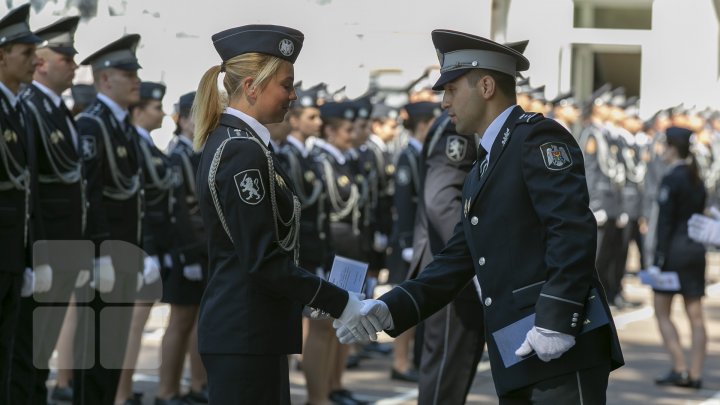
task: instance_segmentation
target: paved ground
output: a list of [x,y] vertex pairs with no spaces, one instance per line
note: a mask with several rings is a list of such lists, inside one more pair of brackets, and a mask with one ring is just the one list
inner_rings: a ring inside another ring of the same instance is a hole
[[[643,306],[633,310],[619,311],[614,314],[627,364],[611,375],[608,397],[608,404],[625,405],[671,404],[684,405],[720,405],[720,256],[713,254],[710,258],[708,277],[708,295],[705,301],[705,309],[709,341],[703,389],[698,391],[678,388],[663,388],[655,386],[652,381],[655,376],[668,370],[671,365],[662,346],[651,306],[652,292],[633,277],[625,278],[625,289],[629,298],[643,302]],[[344,380],[347,388],[355,392],[360,396],[379,405],[415,404],[417,391],[413,384],[393,381],[389,377],[391,357],[377,357],[363,361],[358,369],[346,371]],[[140,361],[141,367],[146,367],[135,375],[135,389],[145,392],[144,404],[153,404],[154,393],[157,382],[157,373],[153,366],[158,360],[158,347],[162,336],[164,321],[167,314],[167,306],[157,306],[147,326]],[[482,362],[468,398],[468,404],[492,404],[497,403],[488,364]],[[290,376],[292,400],[293,404],[304,404],[305,398],[304,378],[301,372],[292,371]],[[674,313],[684,344],[689,345],[689,329],[680,298],[676,298]],[[384,340],[390,341],[385,335]]]

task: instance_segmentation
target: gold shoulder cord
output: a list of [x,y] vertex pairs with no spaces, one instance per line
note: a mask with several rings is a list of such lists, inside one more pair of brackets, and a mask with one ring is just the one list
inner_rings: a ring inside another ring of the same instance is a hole
[[[224,140],[214,154],[209,173],[208,179],[208,183],[213,201],[220,220],[223,227],[230,240],[233,241],[227,222],[223,213],[217,193],[215,181],[216,176],[223,150],[228,141],[235,139],[249,139],[255,141],[263,150],[268,162],[268,165],[270,197],[272,206],[276,242],[281,249],[287,252],[293,251],[293,258],[296,265],[299,263],[299,251],[298,247],[300,224],[300,217],[301,205],[297,196],[293,194],[293,212],[290,218],[286,222],[282,217],[279,211],[276,196],[275,185],[275,174],[274,165],[271,152],[264,144],[253,136],[245,138],[232,137]],[[289,230],[284,238],[280,239],[280,233],[278,221],[284,226],[289,228]]]

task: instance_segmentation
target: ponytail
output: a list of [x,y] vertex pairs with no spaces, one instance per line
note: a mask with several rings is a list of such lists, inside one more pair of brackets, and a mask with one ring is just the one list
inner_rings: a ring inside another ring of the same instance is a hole
[[192,108],[192,114],[195,122],[194,143],[193,147],[197,150],[202,149],[210,132],[218,125],[221,114],[224,108],[217,84],[218,77],[221,69],[220,64],[210,68],[203,76],[200,82]]

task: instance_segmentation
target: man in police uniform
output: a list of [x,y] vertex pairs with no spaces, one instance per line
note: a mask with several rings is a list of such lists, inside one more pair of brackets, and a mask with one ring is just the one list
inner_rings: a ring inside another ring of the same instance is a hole
[[78,306],[78,327],[76,335],[74,387],[74,404],[113,404],[123,362],[136,291],[142,285],[143,255],[141,250],[142,232],[143,182],[137,132],[128,119],[128,106],[139,101],[140,80],[137,75],[139,64],[134,53],[141,36],[133,34],[123,37],[95,52],[80,64],[92,66],[95,86],[98,92],[96,101],[77,117],[78,131],[82,139],[83,157],[87,169],[89,209],[88,214],[88,238],[95,243],[95,270],[91,284],[97,292],[88,289],[76,292],[78,305],[88,302],[89,306]]
[[[35,71],[33,81],[20,95],[25,104],[34,130],[38,171],[38,196],[41,210],[37,220],[41,220],[48,242],[42,242],[48,250],[52,270],[46,274],[36,272],[35,296],[22,299],[19,325],[16,329],[12,381],[12,403],[21,404],[44,403],[47,397],[46,381],[48,376],[48,363],[60,331],[69,300],[81,270],[85,269],[79,281],[86,282],[92,265],[93,247],[83,239],[86,204],[84,190],[83,167],[79,146],[80,141],[75,122],[60,95],[71,86],[77,66],[75,62],[74,34],[80,18],[70,16],[34,33],[47,42],[36,51],[39,63]],[[43,288],[38,288],[38,280],[42,280]]]
[[[41,40],[30,31],[28,23],[29,3],[8,12],[0,21],[0,128],[0,154],[6,164],[0,165],[0,244],[3,248],[3,259],[0,263],[0,403],[10,403],[9,391],[13,336],[18,319],[21,291],[23,296],[29,296],[33,291],[30,248],[33,240],[30,234],[31,197],[31,176],[34,158],[33,141],[24,107],[18,96],[20,86],[31,82],[37,62],[35,47]],[[47,275],[52,270],[47,267],[34,270]]]
[[[494,381],[501,404],[603,403],[610,370],[619,367],[623,361],[609,309],[594,271],[596,224],[589,208],[582,154],[572,136],[557,123],[534,113],[527,114],[515,105],[515,74],[530,67],[528,60],[516,51],[481,37],[448,30],[434,30],[433,40],[441,61],[441,76],[436,86],[445,90],[443,103],[455,123],[458,133],[483,133],[477,162],[467,177],[463,190],[461,220],[447,245],[417,279],[407,281],[376,300],[367,300],[360,314],[367,314],[364,320],[384,329],[394,336],[427,317],[442,307],[476,275],[482,288],[486,333]],[[337,330],[342,342],[364,338],[360,324],[350,321]]]

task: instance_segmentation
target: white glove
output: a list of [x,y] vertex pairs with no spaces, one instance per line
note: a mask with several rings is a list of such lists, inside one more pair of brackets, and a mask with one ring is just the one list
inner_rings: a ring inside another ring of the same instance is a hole
[[159,259],[157,255],[145,257],[144,261],[143,276],[145,284],[152,284],[160,279],[160,264]]
[[720,220],[715,219],[699,214],[693,214],[691,218],[688,221],[688,236],[693,240],[699,243],[708,244],[717,246],[720,245]]
[[623,228],[628,225],[629,219],[629,215],[626,213],[621,213],[619,217],[617,218],[616,222],[616,226],[619,228]]
[[349,323],[342,324],[342,318],[334,321],[333,326],[337,329],[336,335],[339,339],[340,343],[346,344],[351,343],[364,343],[377,340],[377,333],[385,329],[393,329],[394,325],[390,312],[386,304],[380,300],[366,300],[362,302],[358,319],[354,319],[355,324]]
[[30,268],[25,268],[23,275],[23,283],[21,289],[21,297],[30,297],[33,293],[35,281],[35,276],[33,272]]
[[44,293],[50,290],[52,285],[52,281],[53,275],[52,270],[50,266],[46,264],[36,266],[33,272],[35,280],[33,291],[35,293]]
[[601,210],[595,211],[593,213],[594,215],[598,226],[602,226],[606,223],[608,218],[607,213],[604,209],[599,209]]
[[203,277],[202,273],[202,269],[200,264],[193,264],[187,265],[183,267],[183,276],[187,279],[191,281],[201,281]]
[[166,268],[171,269],[173,266],[173,262],[172,255],[166,253],[163,257],[163,263],[165,267]]
[[75,285],[75,288],[80,288],[82,287],[89,281],[90,277],[90,271],[88,270],[80,270],[77,277]]
[[348,301],[340,317],[333,322],[333,327],[338,328],[346,327],[344,334],[351,335],[344,340],[346,341],[341,340],[341,343],[356,342],[369,342],[375,340],[377,331],[373,328],[366,329],[365,326],[368,323],[364,323],[360,320],[365,317],[360,313],[363,308],[363,302],[356,293],[349,293]]
[[413,252],[413,248],[404,248],[402,251],[402,259],[407,262],[410,263],[412,259],[414,251]]
[[553,331],[535,326],[527,333],[525,340],[515,353],[517,356],[524,357],[530,355],[534,350],[540,360],[547,362],[560,357],[564,353],[574,346],[575,342],[575,336]]
[[107,293],[113,290],[115,279],[115,273],[110,256],[103,256],[94,260],[94,274],[93,279],[90,283],[91,287],[96,289],[101,293]]
[[377,252],[382,252],[387,248],[388,240],[387,236],[379,232],[375,232],[374,235],[373,245],[373,249]]

